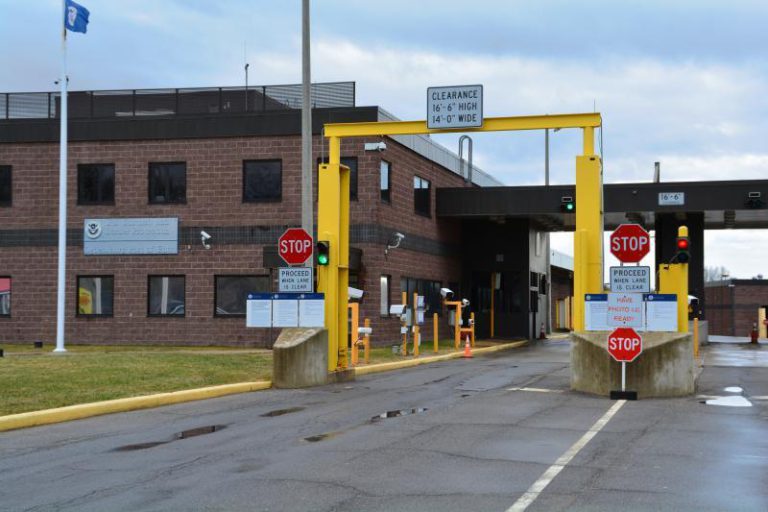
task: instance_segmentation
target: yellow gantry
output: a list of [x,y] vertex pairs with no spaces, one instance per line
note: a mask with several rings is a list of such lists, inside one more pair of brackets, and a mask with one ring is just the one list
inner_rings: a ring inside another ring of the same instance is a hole
[[429,129],[426,121],[403,121],[325,124],[324,131],[329,143],[329,164],[320,166],[318,201],[318,240],[330,241],[330,260],[328,265],[318,267],[318,291],[325,294],[325,321],[329,339],[328,356],[328,371],[347,368],[347,331],[349,244],[349,169],[340,164],[340,146],[342,138],[445,133],[459,133],[579,128],[583,130],[583,155],[576,157],[576,234],[574,238],[574,328],[582,331],[584,326],[584,294],[602,292],[603,268],[602,240],[603,234],[602,167],[600,158],[594,154],[594,129],[601,126],[600,113],[581,113],[532,116],[485,118],[482,127],[453,129]]

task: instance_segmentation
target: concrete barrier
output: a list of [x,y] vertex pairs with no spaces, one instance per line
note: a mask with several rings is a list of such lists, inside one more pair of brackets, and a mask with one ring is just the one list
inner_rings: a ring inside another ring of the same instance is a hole
[[[626,378],[627,390],[636,391],[639,398],[684,396],[692,394],[695,390],[695,378],[692,334],[665,332],[643,332],[643,353],[634,361],[627,364]],[[571,333],[571,389],[599,395],[608,396],[611,390],[621,390],[621,363],[615,361],[606,350],[608,331],[583,332]]]
[[316,328],[287,328],[282,331],[273,347],[273,387],[280,388],[300,388],[321,385],[329,383],[328,364],[328,337],[326,329]]

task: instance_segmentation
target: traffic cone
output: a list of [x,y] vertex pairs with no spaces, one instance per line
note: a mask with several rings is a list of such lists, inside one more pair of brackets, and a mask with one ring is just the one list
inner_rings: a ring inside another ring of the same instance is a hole
[[539,340],[543,340],[547,339],[546,336],[544,323],[542,322],[539,336]]
[[464,349],[463,358],[472,358],[473,356],[471,352],[470,342],[470,338],[467,334],[465,341],[465,345]]

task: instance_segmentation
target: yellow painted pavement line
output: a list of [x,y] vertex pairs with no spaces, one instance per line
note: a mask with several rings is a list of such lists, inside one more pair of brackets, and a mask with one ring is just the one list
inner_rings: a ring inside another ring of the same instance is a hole
[[111,400],[63,407],[4,416],[0,416],[0,432],[5,431],[42,425],[57,423],[107,414],[150,408],[218,397],[227,395],[269,389],[272,385],[271,381],[255,381],[206,387],[202,388]]
[[[464,357],[462,351],[435,356],[431,356],[415,359],[376,364],[372,365],[355,367],[354,370],[356,376],[389,371],[417,366],[442,361],[460,358]],[[477,348],[473,349],[473,354],[479,355],[496,352],[507,349],[517,348],[529,344],[526,340],[489,347]]]

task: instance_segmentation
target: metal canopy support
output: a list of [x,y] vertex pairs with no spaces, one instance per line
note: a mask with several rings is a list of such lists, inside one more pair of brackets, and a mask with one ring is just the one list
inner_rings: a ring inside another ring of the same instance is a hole
[[329,164],[320,166],[318,209],[318,239],[330,241],[330,265],[318,267],[318,291],[325,294],[326,315],[325,319],[329,342],[328,371],[347,367],[347,335],[349,236],[349,169],[340,165],[340,143],[342,137],[360,137],[446,133],[535,130],[578,128],[583,129],[583,144],[584,154],[576,157],[576,187],[577,201],[574,272],[575,330],[582,330],[584,325],[584,293],[601,293],[603,274],[602,245],[603,230],[602,167],[599,156],[594,155],[594,128],[601,126],[601,117],[598,113],[486,118],[481,128],[429,129],[426,121],[403,121],[325,124],[324,135],[329,138]]

